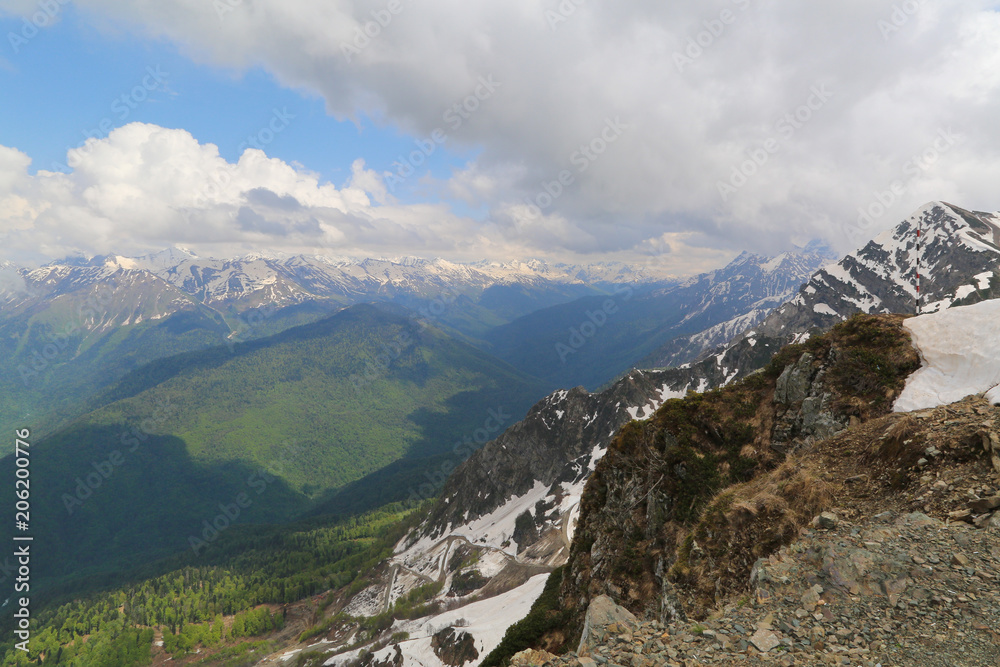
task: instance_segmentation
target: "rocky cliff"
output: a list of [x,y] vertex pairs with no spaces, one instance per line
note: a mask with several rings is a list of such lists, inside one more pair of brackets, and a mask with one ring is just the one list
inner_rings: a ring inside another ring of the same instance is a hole
[[[1000,663],[1000,441],[1000,408],[976,395],[947,406],[874,418],[797,452],[781,467],[751,483],[718,495],[704,510],[680,568],[674,567],[675,589],[682,595],[698,587],[689,574],[699,567],[737,585],[711,593],[710,614],[664,619],[632,614],[607,596],[596,596],[589,605],[578,650],[558,657],[544,651],[523,651],[509,663],[514,667],[537,665],[584,667],[612,664],[640,667],[696,665],[835,665],[939,667],[986,667]],[[762,534],[773,533],[777,509],[805,519],[792,522],[788,543],[757,549],[757,557],[734,578],[726,550],[746,551]],[[779,499],[782,467],[815,476],[812,499],[800,494]]]
[[[703,615],[711,602],[747,576],[758,552],[776,549],[794,536],[796,525],[816,514],[825,497],[808,472],[782,465],[787,456],[854,425],[885,414],[919,361],[898,316],[858,316],[803,344],[786,347],[764,370],[725,388],[666,402],[649,421],[631,423],[621,430],[588,482],[583,495],[579,523],[563,581],[562,600],[566,609],[584,611],[592,598],[605,593],[639,616],[667,621]],[[734,485],[749,484],[772,472],[778,476],[763,496],[748,495],[750,512],[769,517],[768,530],[755,536],[745,550],[721,550],[712,567],[713,591],[707,591],[700,570],[692,565],[704,552],[702,529],[718,538],[704,513],[712,502],[720,516],[728,510],[716,495]],[[805,509],[794,511],[787,509],[799,501]]]

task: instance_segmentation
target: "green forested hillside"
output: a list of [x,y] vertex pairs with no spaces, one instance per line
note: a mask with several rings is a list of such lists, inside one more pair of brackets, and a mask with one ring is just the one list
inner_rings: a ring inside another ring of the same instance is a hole
[[404,311],[389,312],[387,308],[361,304],[316,323],[297,327],[266,339],[163,359],[132,373],[105,395],[106,406],[86,416],[86,423],[94,425],[141,423],[160,405],[165,415],[159,431],[183,439],[192,458],[202,462],[281,467],[280,476],[298,491],[310,495],[346,484],[404,457],[420,458],[452,451],[455,443],[483,428],[493,413],[503,412],[510,420],[489,430],[492,438],[520,417],[544,394],[539,382],[484,353],[419,322]]
[[[101,396],[106,404],[57,433],[33,444],[33,513],[38,530],[35,581],[44,587],[86,574],[109,572],[190,548],[222,514],[221,523],[282,522],[301,514],[352,482],[360,501],[349,508],[355,512],[409,497],[426,481],[438,479],[441,466],[453,466],[478,443],[493,437],[520,418],[543,393],[536,381],[404,314],[369,306],[356,306],[327,319],[260,340],[166,358],[136,370]],[[0,475],[13,479],[13,460],[0,460]],[[367,489],[361,480],[368,474],[386,488]],[[379,479],[378,471],[395,462],[395,472]]]
[[98,592],[65,592],[47,605],[35,605],[30,655],[14,649],[14,637],[0,638],[0,666],[39,664],[81,667],[130,667],[150,664],[155,631],[163,634],[163,651],[177,658],[198,651],[205,655],[203,664],[249,665],[274,648],[263,637],[284,623],[282,605],[352,584],[357,588],[364,584],[363,575],[390,553],[395,542],[402,536],[408,511],[397,505],[356,517],[272,527],[240,526],[221,536],[211,549],[198,556],[188,552],[133,572],[119,584]]
[[[160,320],[148,320],[135,325],[116,327],[100,332],[87,330],[72,312],[50,306],[40,312],[26,312],[0,319],[0,375],[7,383],[6,390],[0,393],[0,422],[7,431],[33,423],[38,431],[51,432],[84,413],[94,392],[113,383],[130,371],[155,359],[223,343],[230,330],[219,317],[207,309],[192,306]],[[2,442],[0,452],[7,454],[9,443]]]

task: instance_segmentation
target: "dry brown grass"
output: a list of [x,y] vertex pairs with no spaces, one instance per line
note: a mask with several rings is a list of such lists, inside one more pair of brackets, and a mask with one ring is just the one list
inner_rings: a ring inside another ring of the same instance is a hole
[[678,551],[679,557],[671,571],[671,577],[683,590],[686,606],[694,617],[703,617],[722,598],[744,589],[752,566],[759,558],[769,555],[796,538],[800,530],[815,516],[831,506],[836,488],[821,478],[819,470],[798,456],[787,460],[774,470],[747,483],[733,486],[719,493],[708,505]]
[[911,465],[919,459],[924,448],[919,422],[909,414],[893,421],[879,438],[870,441],[862,455],[863,462],[870,465]]

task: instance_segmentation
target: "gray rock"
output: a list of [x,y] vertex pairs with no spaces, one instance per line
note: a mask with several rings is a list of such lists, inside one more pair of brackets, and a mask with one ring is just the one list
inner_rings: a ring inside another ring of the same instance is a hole
[[797,363],[786,367],[776,382],[775,399],[779,403],[790,405],[798,403],[807,398],[813,374],[812,364],[815,358],[811,353],[806,352],[800,358]]
[[760,652],[766,653],[780,645],[780,641],[774,632],[761,627],[749,640]]
[[994,497],[977,500],[970,503],[969,507],[977,514],[991,511],[1000,507],[1000,496]]
[[592,648],[599,645],[608,626],[616,623],[633,630],[637,627],[638,622],[635,616],[626,609],[616,604],[610,597],[602,595],[593,599],[590,603],[585,617],[583,631],[577,654],[583,656],[589,655]]
[[[832,408],[832,394],[824,393],[819,396],[810,396],[803,401],[801,411],[801,430],[804,435],[812,436],[819,440],[825,439],[834,435],[844,429],[844,424],[835,417]],[[819,384],[818,377],[812,388],[816,388]]]

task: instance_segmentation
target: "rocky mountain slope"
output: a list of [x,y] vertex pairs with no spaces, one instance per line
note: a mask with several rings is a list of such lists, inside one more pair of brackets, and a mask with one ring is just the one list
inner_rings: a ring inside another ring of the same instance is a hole
[[[731,545],[712,550],[712,582],[693,563],[706,550],[704,530],[716,541],[724,538],[710,522],[701,527],[701,517],[716,516],[705,508],[721,490],[759,478],[778,467],[787,454],[834,435],[849,426],[889,412],[908,375],[920,365],[898,316],[859,316],[804,344],[786,347],[762,372],[721,389],[666,403],[650,420],[623,428],[588,481],[581,504],[579,525],[564,579],[562,598],[566,610],[584,609],[590,598],[606,593],[642,615],[647,613],[664,620],[699,614],[713,597],[729,592],[733,577],[742,576],[756,558]],[[808,514],[819,500],[820,488],[806,470],[784,467],[774,489],[774,507],[754,509],[755,493],[748,498],[752,514],[767,525],[773,523],[774,533],[757,535],[748,549],[778,548],[787,538],[797,515],[784,513],[789,500],[801,496]],[[720,512],[725,513],[727,500],[719,500]]]
[[[387,634],[407,632],[406,642],[376,641],[344,651],[361,624],[348,621],[335,625],[325,636],[330,643],[291,650],[323,650],[333,664],[349,664],[370,654],[361,664],[382,665],[397,664],[450,665],[444,657],[464,642],[475,649],[477,663],[498,645],[508,627],[527,613],[533,601],[541,594],[548,572],[566,560],[583,484],[619,427],[639,415],[652,412],[668,395],[657,395],[657,374],[636,372],[599,394],[590,394],[581,389],[558,392],[535,405],[526,418],[489,443],[451,475],[442,490],[429,476],[426,494],[442,493],[425,519],[397,545],[395,555],[370,574],[370,585],[341,603],[342,613],[359,618],[375,618],[422,586],[435,585],[434,601],[445,606],[445,611],[410,621],[396,621]],[[453,636],[434,638],[447,628],[454,628]]]
[[757,329],[764,336],[787,335],[789,329],[799,332],[815,327],[823,328],[854,313],[912,313],[918,311],[917,274],[920,276],[919,313],[928,313],[955,305],[971,303],[1000,296],[1000,214],[969,211],[944,202],[932,202],[923,206],[893,229],[882,233],[859,250],[814,275],[790,303],[781,308]]
[[920,313],[929,313],[956,305],[969,304],[1000,297],[1000,214],[969,211],[943,202],[930,202],[892,229],[882,233],[859,250],[819,270],[803,285],[794,298],[769,313],[760,324],[677,372],[670,384],[671,390],[680,391],[701,386],[719,386],[745,376],[759,368],[785,344],[801,341],[816,332],[823,331],[856,313],[915,313],[917,308],[917,275],[920,275]]
[[772,258],[743,252],[723,268],[695,276],[678,285],[657,289],[620,287],[607,296],[585,298],[543,309],[491,330],[485,338],[493,353],[524,371],[553,382],[556,389],[582,385],[593,391],[635,366],[676,365],[696,358],[705,350],[721,345],[759,321],[766,313],[794,296],[797,290],[819,267],[835,259],[828,248],[817,243]]
[[[812,299],[820,292],[816,286],[828,283],[838,267],[865,265],[878,256],[888,256],[891,244],[905,243],[918,222],[929,240],[923,251],[938,258],[937,263],[953,262],[971,268],[964,274],[954,271],[940,290],[955,290],[967,301],[995,296],[992,291],[971,292],[953,287],[965,285],[992,266],[1000,277],[1000,251],[982,245],[987,242],[977,234],[997,216],[970,213],[949,205],[935,203],[927,205],[893,230],[878,237],[860,251],[815,272],[791,302],[774,310],[759,327],[739,337],[727,348],[688,366],[654,371],[632,371],[604,391],[591,395],[579,388],[554,393],[535,406],[525,419],[462,465],[449,480],[427,526],[431,534],[441,534],[450,525],[458,527],[460,515],[467,510],[471,520],[498,510],[509,498],[524,496],[537,483],[549,489],[557,480],[579,484],[620,427],[629,420],[649,418],[665,400],[724,385],[765,366],[786,343],[807,340],[809,333],[824,330],[853,313],[845,305],[851,302],[846,290],[826,286],[826,300],[845,306],[843,317],[817,313]],[[761,281],[768,272],[752,255],[744,254],[723,271],[699,277],[698,281],[730,291],[734,280],[750,275]],[[905,293],[907,260],[903,258],[893,280],[886,280],[878,287],[870,280],[858,278],[882,294]],[[791,262],[802,268],[817,260],[825,251],[814,246],[815,256],[810,260],[781,255],[769,263],[773,267]],[[802,316],[801,325],[784,332],[780,323],[794,311]],[[795,281],[786,278],[772,285],[774,294],[783,294]],[[967,220],[981,221],[979,228]],[[807,310],[822,319],[806,316]],[[725,322],[714,329],[725,329]]]
[[988,667],[1000,661],[1000,466],[999,408],[977,396],[953,404],[884,417],[852,427],[793,456],[781,468],[796,467],[815,475],[814,500],[801,496],[767,497],[768,481],[733,489],[731,502],[721,505],[721,495],[704,512],[702,522],[715,528],[692,540],[684,567],[697,560],[707,576],[712,570],[730,573],[718,559],[723,549],[753,550],[753,541],[780,528],[772,522],[778,509],[793,520],[787,545],[757,551],[758,558],[740,572],[738,587],[720,592],[695,614],[662,620],[638,617],[606,597],[596,597],[587,610],[587,625],[574,651],[558,657],[544,651],[524,651],[510,665],[669,665],[888,665]]
[[[696,359],[703,353],[725,344],[761,322],[771,311],[787,302],[799,292],[805,282],[824,266],[838,259],[831,249],[821,243],[813,242],[800,250],[769,257],[743,252],[726,267],[689,281],[677,289],[702,288],[703,296],[689,307],[681,323],[697,323],[697,333],[680,337],[671,341],[636,364],[642,368],[661,368],[678,366]],[[718,316],[723,309],[728,309],[730,317]]]

